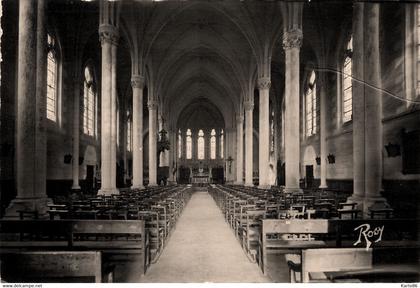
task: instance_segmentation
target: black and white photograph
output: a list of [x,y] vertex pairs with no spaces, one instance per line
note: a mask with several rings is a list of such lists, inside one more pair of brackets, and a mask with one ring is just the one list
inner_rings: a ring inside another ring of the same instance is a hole
[[399,288],[416,288],[420,281],[420,1],[291,0],[0,0],[0,284],[2,288],[43,288],[83,284],[91,286],[106,283],[150,286],[154,282],[164,287],[190,283],[231,287],[245,285],[276,287],[298,283],[361,287],[390,283]]

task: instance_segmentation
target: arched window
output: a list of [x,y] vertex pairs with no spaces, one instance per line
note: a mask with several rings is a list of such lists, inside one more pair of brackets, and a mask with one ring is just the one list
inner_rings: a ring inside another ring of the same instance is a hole
[[343,86],[342,97],[342,122],[345,123],[352,120],[352,55],[353,51],[352,40],[352,36],[348,43],[347,48],[345,53],[345,57],[343,67],[343,83],[342,88]]
[[223,159],[224,157],[224,132],[222,128],[220,136],[220,158]]
[[216,159],[216,133],[215,129],[213,129],[211,130],[210,147],[210,158],[212,159]]
[[181,158],[182,156],[182,137],[181,130],[179,130],[178,133],[178,158]]
[[56,122],[57,120],[58,112],[57,114],[58,108],[57,90],[58,84],[57,86],[58,80],[58,63],[57,54],[58,56],[57,49],[56,41],[49,33],[47,36],[48,45],[47,62],[47,97],[46,101],[47,119]]
[[127,147],[127,151],[131,152],[132,150],[132,120],[130,116],[129,112],[127,112]]
[[192,159],[192,134],[190,129],[187,129],[186,136],[186,158],[188,159]]
[[96,122],[96,105],[95,84],[93,74],[92,67],[86,65],[84,72],[84,85],[83,108],[83,129],[84,133],[90,136],[95,136]]
[[204,134],[203,130],[200,129],[198,133],[197,146],[197,157],[200,161],[201,160],[205,159],[205,145]]
[[316,78],[315,73],[312,69],[307,86],[307,88],[305,97],[306,109],[306,135],[309,136],[316,134],[317,130],[317,119],[318,115],[317,110],[317,106],[316,83]]

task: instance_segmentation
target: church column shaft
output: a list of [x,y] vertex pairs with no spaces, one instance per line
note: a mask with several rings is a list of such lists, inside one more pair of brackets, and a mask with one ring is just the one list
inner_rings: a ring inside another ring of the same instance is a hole
[[80,77],[75,76],[74,82],[74,86],[73,113],[74,113],[73,118],[73,146],[72,169],[72,173],[73,179],[72,190],[80,190],[79,181],[79,156],[80,150],[79,152],[80,126]]
[[118,35],[115,27],[108,25],[100,25],[100,34],[102,50],[102,57],[101,64],[102,68],[101,77],[101,143],[101,189],[98,194],[113,194],[117,193],[116,184],[116,155],[111,155],[116,153],[116,110],[116,102],[113,84],[115,84],[113,80],[113,69],[112,67],[115,62],[112,58],[114,55],[112,47],[116,42],[118,38]]
[[245,185],[249,186],[253,186],[253,106],[254,106],[252,102],[246,102],[245,105]]
[[[36,84],[36,118],[35,125],[36,140],[35,155],[36,159],[35,164],[36,177],[35,178],[35,190],[37,197],[46,197],[47,156],[46,110],[47,86],[47,48],[46,11],[46,0],[38,0],[37,13],[37,47],[36,51],[37,55]],[[57,122],[59,118],[59,115],[57,115]]]
[[[40,74],[47,71],[40,71],[46,69],[44,62],[46,58],[45,48],[40,48],[46,45],[45,27],[38,27],[43,31],[37,31],[37,21],[42,22],[37,16],[37,8],[41,10],[44,8],[36,5],[43,5],[45,1],[36,1],[32,0],[22,1],[19,2],[19,34],[18,57],[17,114],[16,133],[17,137],[16,141],[17,173],[17,198],[22,198],[45,197],[46,193],[45,187],[46,173],[44,166],[46,162],[45,133],[45,125],[44,123],[46,115],[45,108],[45,90],[41,87],[46,84],[46,79]],[[37,45],[37,38],[41,41],[45,40],[44,44]],[[43,13],[41,12],[38,17],[43,17]],[[32,48],[37,46],[37,50]]]
[[300,60],[299,56],[302,37],[302,31],[299,29],[293,29],[286,32],[283,37],[283,44],[285,51],[286,68],[285,83],[285,155],[286,185],[286,189],[291,190],[299,189],[300,169],[300,134],[299,123],[300,119],[299,94],[299,76]]
[[144,78],[139,75],[133,75],[132,79],[133,99],[133,183],[132,188],[137,189],[143,188],[143,96]]
[[[111,183],[112,187],[116,187],[116,173],[117,151],[117,126],[118,128],[117,122],[120,119],[117,119],[117,101],[116,78],[116,55],[117,47],[115,41],[111,46],[111,105],[112,109],[111,110],[112,120],[111,124],[112,129],[111,140]],[[123,130],[122,127],[120,127],[120,130]]]
[[320,104],[321,108],[320,111],[320,161],[321,159],[320,168],[320,188],[327,188],[326,178],[327,170],[327,162],[326,157],[327,159],[326,138],[326,120],[327,114],[326,91],[326,82],[325,75],[321,74],[319,77],[320,81],[318,81],[320,88]]
[[148,105],[149,113],[149,186],[157,186],[157,103],[154,101],[149,101]]
[[360,200],[364,197],[365,173],[365,161],[364,157],[365,153],[365,105],[364,84],[360,81],[354,81],[354,79],[364,79],[364,65],[363,61],[364,49],[364,41],[363,37],[364,33],[364,24],[363,17],[365,3],[355,3],[353,13],[353,42],[354,52],[352,56],[352,73],[353,79],[352,83],[353,111],[353,183],[354,187],[352,196],[353,200]]
[[51,201],[46,196],[46,124],[47,48],[47,38],[44,0],[20,0],[19,5],[18,62],[17,81],[17,98],[16,135],[17,195],[5,212],[5,218],[18,218],[17,210],[37,210],[41,218],[47,214],[47,203]]
[[[365,145],[366,149],[365,153],[366,157],[365,161],[365,198],[374,198],[381,197],[380,193],[381,189],[382,173],[382,105],[381,80],[379,44],[379,4],[366,3],[365,6],[365,40],[365,81],[371,85],[365,88],[365,103],[366,107],[365,122],[365,127],[366,139]],[[368,202],[374,199],[366,199]],[[378,88],[371,88],[373,86]]]
[[237,175],[236,180],[237,184],[242,185],[243,183],[243,119],[244,121],[243,116],[238,116],[237,119],[237,154],[236,152]]
[[269,91],[271,82],[269,77],[265,77],[258,80],[259,92],[259,186],[264,188],[269,185],[268,180],[269,157],[270,141],[269,137],[270,133],[269,110]]

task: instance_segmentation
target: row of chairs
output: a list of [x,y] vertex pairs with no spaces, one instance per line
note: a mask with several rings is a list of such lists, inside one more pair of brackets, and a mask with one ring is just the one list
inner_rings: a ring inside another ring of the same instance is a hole
[[100,195],[83,199],[73,200],[57,201],[53,204],[50,204],[50,219],[84,219],[107,220],[144,220],[147,233],[150,255],[146,255],[148,264],[155,263],[162,252],[170,235],[174,229],[179,218],[183,210],[191,196],[191,190],[184,186],[162,186],[157,187],[149,187],[145,189],[128,189],[120,190],[120,194],[114,195]]

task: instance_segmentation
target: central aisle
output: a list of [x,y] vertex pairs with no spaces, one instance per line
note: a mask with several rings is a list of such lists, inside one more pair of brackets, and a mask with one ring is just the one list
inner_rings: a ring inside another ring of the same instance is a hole
[[176,228],[157,263],[152,265],[143,277],[142,282],[155,282],[159,283],[188,282],[269,282],[268,278],[263,275],[257,265],[250,262],[244,253],[239,243],[225,221],[220,211],[211,197],[207,192],[196,192],[192,196],[177,224]]

